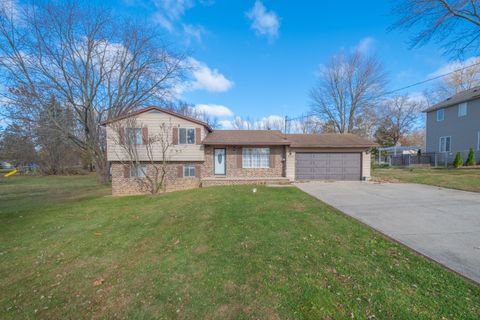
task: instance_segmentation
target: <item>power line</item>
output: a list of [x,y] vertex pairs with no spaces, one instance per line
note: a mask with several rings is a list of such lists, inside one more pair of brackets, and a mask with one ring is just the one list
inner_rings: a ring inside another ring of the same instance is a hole
[[[422,81],[418,82],[387,92],[380,96],[386,96],[403,90],[423,84],[432,81],[436,80],[457,72],[462,71],[469,68],[480,65],[480,62],[479,62],[468,66],[457,69],[447,73],[430,78]],[[292,121],[301,119],[313,116],[315,114],[312,113],[304,115],[293,118],[285,118],[285,121]]]

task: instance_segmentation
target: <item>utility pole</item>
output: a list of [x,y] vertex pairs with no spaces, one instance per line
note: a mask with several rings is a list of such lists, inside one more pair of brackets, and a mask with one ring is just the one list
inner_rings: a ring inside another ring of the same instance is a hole
[[285,116],[284,125],[284,133],[287,134],[288,119],[288,116]]

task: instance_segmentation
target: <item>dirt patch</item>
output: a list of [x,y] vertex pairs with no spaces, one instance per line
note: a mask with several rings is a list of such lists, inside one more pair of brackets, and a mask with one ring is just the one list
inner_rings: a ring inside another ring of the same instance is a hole
[[203,254],[208,252],[209,248],[207,245],[201,245],[194,249],[194,252],[197,254]]
[[393,177],[389,177],[385,176],[380,177],[376,176],[377,177],[372,177],[372,181],[375,183],[397,183],[401,182],[401,181]]

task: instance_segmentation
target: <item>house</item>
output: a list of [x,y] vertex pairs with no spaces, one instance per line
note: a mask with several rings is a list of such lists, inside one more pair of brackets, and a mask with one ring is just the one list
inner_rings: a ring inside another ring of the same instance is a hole
[[424,110],[426,114],[426,151],[429,153],[439,153],[445,157],[450,163],[457,152],[461,152],[465,160],[470,148],[473,148],[477,153],[477,160],[480,148],[480,86],[456,94],[449,98]]
[[[206,123],[159,107],[149,107],[106,122],[107,132],[107,159],[111,163],[112,181],[112,191],[113,195],[142,193],[136,181],[141,178],[138,170],[127,163],[128,156],[115,137],[119,135],[116,128],[120,128],[120,135],[132,135],[138,146],[138,153],[148,173],[148,160],[154,157],[156,161],[163,161],[162,153],[157,150],[148,153],[142,145],[149,137],[154,136],[168,123],[169,127],[165,133],[171,146],[166,154],[167,164],[166,187],[168,191],[217,185],[273,183],[278,184],[289,183],[296,180],[368,180],[370,176],[370,150],[375,144],[361,137],[351,134],[285,134],[276,130],[214,130]],[[128,127],[130,118],[135,118],[135,128]]]

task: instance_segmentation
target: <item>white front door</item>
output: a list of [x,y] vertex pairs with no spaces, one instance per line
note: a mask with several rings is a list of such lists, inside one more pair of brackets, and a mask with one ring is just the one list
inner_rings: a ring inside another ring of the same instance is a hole
[[214,174],[217,175],[225,175],[225,149],[214,149]]

